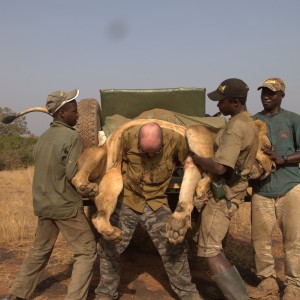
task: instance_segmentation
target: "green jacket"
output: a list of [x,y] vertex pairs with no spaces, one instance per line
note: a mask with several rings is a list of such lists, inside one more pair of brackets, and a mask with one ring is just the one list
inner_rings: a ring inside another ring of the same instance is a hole
[[76,215],[78,208],[82,206],[82,199],[71,183],[71,179],[75,174],[77,170],[77,162],[82,151],[82,143],[79,135],[74,129],[61,122],[54,121],[51,125],[49,129],[42,134],[34,148],[33,154],[35,161],[35,169],[32,188],[34,213],[38,216],[47,218],[62,219],[66,219]]

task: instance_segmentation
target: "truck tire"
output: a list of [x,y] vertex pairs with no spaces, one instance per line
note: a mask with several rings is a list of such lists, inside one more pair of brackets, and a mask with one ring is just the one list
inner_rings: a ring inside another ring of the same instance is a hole
[[[80,134],[82,141],[84,149],[85,148],[92,146],[98,145],[98,131],[101,130],[101,111],[99,103],[96,99],[91,98],[89,99],[82,99],[78,104],[78,111],[79,117],[77,123],[76,130]],[[83,199],[84,210],[93,232],[95,236],[95,238],[99,238],[99,234],[93,225],[91,221],[93,214],[97,211],[96,207],[92,201],[88,199]]]
[[77,123],[76,130],[80,135],[83,143],[83,147],[86,148],[92,146],[98,145],[98,131],[101,130],[101,109],[99,103],[96,99],[91,98],[89,99],[82,99],[78,104],[78,111],[79,117]]

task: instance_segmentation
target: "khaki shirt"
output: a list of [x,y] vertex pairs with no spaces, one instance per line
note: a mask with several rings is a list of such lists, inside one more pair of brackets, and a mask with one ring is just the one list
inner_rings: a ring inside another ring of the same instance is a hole
[[77,170],[77,162],[82,151],[82,143],[79,135],[74,129],[61,122],[54,121],[49,129],[42,134],[34,148],[35,169],[32,189],[33,195],[33,202],[34,212],[36,216],[58,219],[66,219],[76,215],[78,208],[82,206],[82,198],[70,182]]
[[232,169],[224,175],[226,183],[230,189],[232,194],[231,196],[244,197],[244,193],[248,185],[248,178],[253,166],[258,148],[258,132],[255,126],[255,124],[250,113],[246,111],[238,114],[231,118],[224,127],[224,128],[219,131],[215,140],[215,151],[214,161],[220,164],[230,167]]
[[173,172],[177,163],[183,163],[187,156],[188,148],[186,138],[170,129],[163,129],[163,144],[162,151],[154,156],[153,158],[149,158],[145,153],[141,153],[138,147],[138,133],[141,126],[136,126],[124,132],[123,137],[123,154],[122,171],[124,187],[123,192],[123,202],[136,211],[143,212],[146,202],[154,211],[160,208],[163,204],[167,204],[167,198],[166,191],[170,182]]

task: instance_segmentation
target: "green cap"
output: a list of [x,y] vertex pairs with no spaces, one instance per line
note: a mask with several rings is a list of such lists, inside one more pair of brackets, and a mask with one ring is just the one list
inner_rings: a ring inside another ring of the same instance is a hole
[[46,108],[47,108],[51,116],[52,115],[59,109],[64,105],[69,102],[74,100],[78,97],[79,93],[79,89],[76,89],[69,92],[66,92],[61,90],[50,93],[47,98]]

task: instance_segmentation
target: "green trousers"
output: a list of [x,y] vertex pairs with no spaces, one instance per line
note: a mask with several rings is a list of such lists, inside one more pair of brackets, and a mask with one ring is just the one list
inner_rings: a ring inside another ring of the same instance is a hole
[[88,292],[89,283],[92,277],[92,269],[97,256],[95,237],[92,232],[89,224],[81,208],[75,217],[63,220],[59,220],[46,218],[39,218],[34,243],[27,257],[23,263],[14,283],[10,291],[11,294],[23,298],[28,299],[34,291],[39,280],[40,274],[47,264],[58,236],[60,231],[67,241],[74,255],[74,262],[71,280],[68,289],[68,293],[65,299],[76,300],[86,299]]

